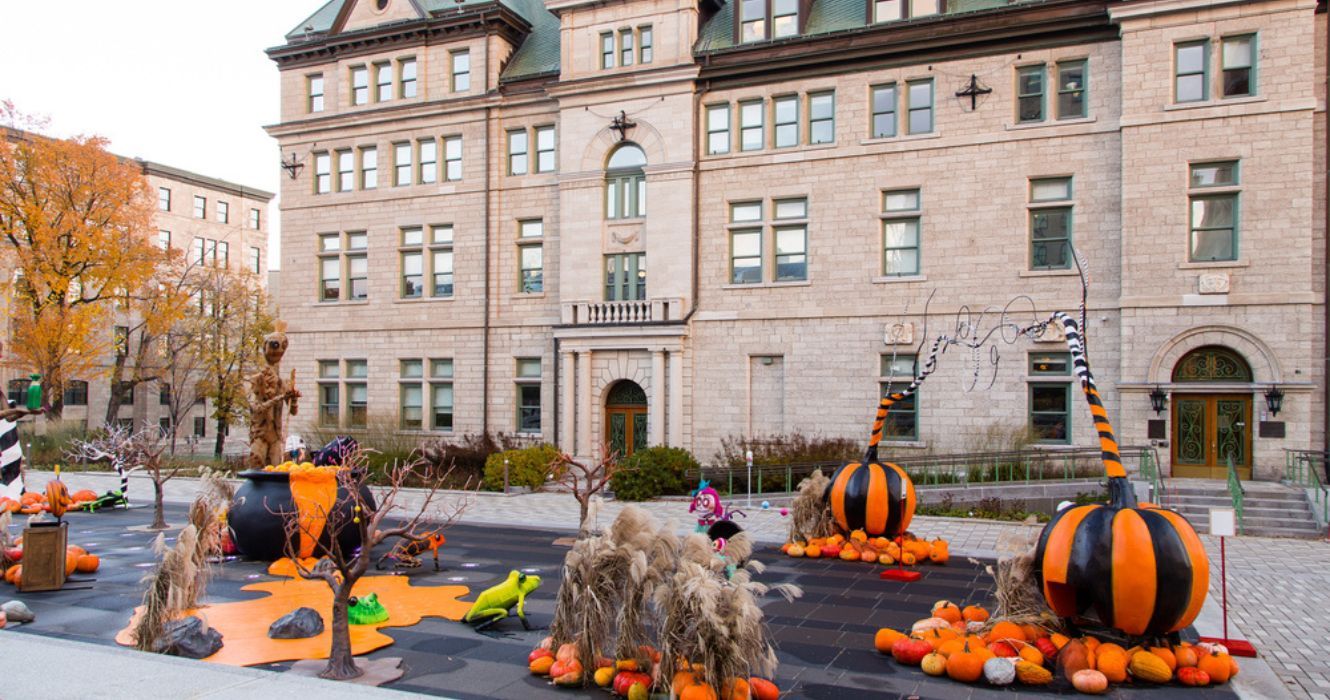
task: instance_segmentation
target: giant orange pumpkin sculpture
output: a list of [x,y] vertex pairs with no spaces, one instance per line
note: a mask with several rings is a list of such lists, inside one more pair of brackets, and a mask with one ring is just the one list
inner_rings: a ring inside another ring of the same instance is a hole
[[837,527],[847,533],[861,529],[870,537],[884,536],[895,538],[907,530],[916,508],[916,496],[912,480],[904,470],[895,464],[879,461],[877,452],[890,407],[914,394],[919,386],[936,367],[936,359],[944,339],[939,337],[934,343],[922,369],[905,390],[883,396],[878,407],[867,450],[862,461],[844,464],[835,472],[824,496]]
[[1051,321],[1063,326],[1077,377],[1089,404],[1100,439],[1102,459],[1108,477],[1109,503],[1071,507],[1060,512],[1045,526],[1037,545],[1036,558],[1039,581],[1049,607],[1062,618],[1080,617],[1093,610],[1100,623],[1133,636],[1161,636],[1184,629],[1196,619],[1207,594],[1209,580],[1208,561],[1202,544],[1186,517],[1167,509],[1139,506],[1132,485],[1122,464],[1113,430],[1089,369],[1077,322],[1059,311]]

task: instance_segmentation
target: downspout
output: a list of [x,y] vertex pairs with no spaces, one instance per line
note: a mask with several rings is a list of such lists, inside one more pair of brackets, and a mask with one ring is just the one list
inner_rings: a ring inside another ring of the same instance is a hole
[[[1324,360],[1320,394],[1322,399],[1324,427],[1322,448],[1326,458],[1326,464],[1330,465],[1330,341],[1326,341],[1326,335],[1330,330],[1330,264],[1325,264],[1330,255],[1330,207],[1326,209],[1326,226],[1323,230],[1323,271],[1325,275],[1322,301],[1324,314],[1322,332],[1322,337]],[[1323,147],[1325,160],[1322,165],[1323,175],[1326,179],[1326,201],[1330,203],[1330,48],[1326,48],[1328,53],[1320,57],[1325,65],[1326,77],[1325,112],[1326,128],[1323,132]],[[1326,33],[1327,47],[1330,47],[1330,8],[1327,8]],[[1330,466],[1328,466],[1326,477],[1330,477]]]
[[700,258],[700,156],[701,152],[699,143],[700,111],[705,90],[694,90],[692,117],[693,124],[692,165],[692,231],[691,272],[692,298],[689,310],[682,320],[685,326],[697,310],[699,305],[700,277],[698,266]]
[[[492,192],[491,141],[490,135],[493,107],[487,105],[485,109],[484,134],[485,173],[484,179],[483,232],[484,243],[483,266],[484,305],[482,325],[482,435],[489,436],[489,402],[490,382],[489,361],[491,278],[490,263],[491,233],[491,196]],[[486,71],[486,79],[488,83],[489,68],[487,64]]]

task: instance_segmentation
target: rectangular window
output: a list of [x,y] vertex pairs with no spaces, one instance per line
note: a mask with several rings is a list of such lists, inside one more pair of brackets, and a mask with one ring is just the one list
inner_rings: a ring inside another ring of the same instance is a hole
[[402,284],[400,294],[402,298],[409,299],[422,298],[424,290],[424,274],[423,229],[417,227],[401,229],[401,264]]
[[[760,284],[763,280],[762,228],[762,202],[744,202],[731,204],[730,223],[742,226],[730,230],[731,284]],[[746,224],[755,224],[757,228],[747,228]]]
[[763,148],[765,139],[764,132],[764,116],[763,102],[759,100],[739,102],[741,138],[741,151],[759,150]]
[[1178,43],[1174,46],[1175,57],[1175,102],[1182,103],[1203,101],[1209,98],[1208,74],[1209,48],[1209,41]]
[[640,171],[630,171],[614,175],[606,180],[606,218],[611,219],[639,218],[646,215],[646,184],[645,175]]
[[776,97],[772,100],[775,147],[780,148],[797,146],[799,142],[799,97],[795,95]]
[[354,152],[349,150],[341,150],[336,152],[337,166],[337,187],[339,192],[347,192],[353,190],[355,177],[354,172]]
[[399,388],[400,400],[399,413],[401,430],[421,430],[423,426],[423,399],[424,395],[423,374],[423,360],[401,360],[399,364]]
[[458,181],[462,179],[462,136],[457,136],[444,137],[445,180],[450,181]]
[[[320,153],[316,153],[314,157],[315,163],[314,172],[315,170],[315,194],[321,194],[330,193],[332,184],[331,167],[331,155],[325,152]],[[196,211],[198,210],[199,204],[198,198],[195,199]]]
[[202,416],[197,416],[193,418],[193,436],[200,438],[206,437],[206,417]]
[[1058,95],[1057,99],[1058,119],[1066,119],[1085,118],[1089,112],[1086,97],[1088,70],[1088,63],[1083,59],[1073,61],[1064,61],[1057,64]]
[[707,147],[709,155],[729,153],[730,149],[730,106],[725,104],[707,106],[706,110],[707,118]]
[[259,230],[261,227],[261,213],[259,208],[251,208],[249,214],[249,227],[253,230]]
[[908,134],[930,133],[934,130],[933,109],[933,79],[909,81],[907,85],[908,127]]
[[884,22],[900,20],[905,18],[905,4],[904,0],[876,0],[874,3],[874,22]]
[[408,142],[394,143],[394,186],[405,186],[411,184],[413,167],[412,160],[412,145]]
[[159,382],[158,386],[159,392],[159,405],[165,406],[169,406],[171,402],[171,387],[170,383],[164,382]]
[[451,225],[431,226],[431,241],[429,249],[430,272],[432,279],[431,296],[438,298],[445,298],[452,297],[454,293],[454,256],[453,249],[454,231]]
[[261,274],[261,252],[260,248],[251,246],[249,249],[249,269],[255,274]]
[[87,381],[77,380],[72,380],[67,383],[64,393],[64,399],[63,404],[66,406],[86,406],[88,401],[87,397],[88,385]]
[[319,424],[326,427],[335,427],[339,426],[340,398],[339,385],[336,381],[339,377],[339,362],[335,360],[318,361],[319,373]]
[[351,105],[356,106],[368,104],[369,100],[369,88],[368,84],[369,78],[367,67],[362,66],[351,67]]
[[199,219],[206,219],[206,197],[195,195],[193,198],[193,217]]
[[1071,376],[1071,358],[1070,353],[1060,352],[1052,352],[1050,353],[1030,353],[1029,358],[1030,364],[1028,372],[1030,376]]
[[874,85],[871,89],[872,111],[872,119],[871,128],[872,138],[886,138],[895,137],[897,133],[897,90],[895,84]]
[[367,298],[368,286],[368,264],[366,251],[367,247],[367,235],[361,231],[360,233],[347,233],[347,248],[349,252],[346,256],[348,298],[352,300],[363,300]]
[[470,90],[470,58],[468,50],[452,51],[451,56],[452,92],[465,92]]
[[324,111],[324,79],[322,74],[307,76],[307,90],[308,96],[307,107],[307,111],[311,113],[316,113]]
[[809,122],[809,144],[815,144],[830,143],[835,141],[835,93],[831,91],[808,94]]
[[436,431],[449,432],[453,430],[454,398],[452,381],[453,375],[453,361],[449,359],[430,360],[431,421],[431,428]]
[[362,189],[377,189],[377,148],[372,146],[360,148],[360,162],[361,170],[360,185]]
[[121,381],[119,389],[120,406],[133,406],[135,397],[135,383],[127,381]]
[[883,192],[882,213],[883,239],[883,252],[882,275],[887,276],[911,276],[920,274],[921,204],[920,190],[916,189]]
[[159,230],[158,239],[158,247],[162,250],[169,250],[171,247],[171,232],[166,230]]
[[543,293],[543,244],[539,242],[532,243],[528,241],[539,241],[543,236],[543,222],[538,219],[518,222],[519,241],[523,241],[518,245],[519,261],[519,292],[524,293]]
[[601,69],[609,69],[615,67],[615,38],[613,32],[602,32],[600,36],[601,46]]
[[1046,70],[1043,64],[1032,66],[1026,66],[1017,69],[1017,120],[1022,123],[1039,122],[1044,120],[1045,97],[1044,92],[1045,76]]
[[368,407],[368,384],[364,381],[368,376],[367,360],[348,360],[345,362],[347,379],[362,381],[345,381],[345,392],[348,400],[347,413],[347,428],[363,428],[367,427]]
[[653,58],[653,30],[651,25],[645,25],[638,28],[639,38],[639,62],[642,64],[648,64],[652,62]]
[[437,141],[431,137],[430,139],[423,139],[418,142],[419,163],[418,178],[419,184],[431,184],[437,181]]
[[169,212],[171,209],[171,189],[164,187],[159,187],[158,207],[160,211]]
[[224,268],[229,266],[229,243],[224,241],[216,242],[216,261],[219,266]]
[[633,30],[629,29],[622,29],[619,33],[620,66],[631,66],[634,62],[634,37]]
[[1029,428],[1035,441],[1042,444],[1066,444],[1070,442],[1070,399],[1071,385],[1068,381],[1060,383],[1030,383],[1029,388]]
[[555,168],[555,126],[543,126],[535,128],[536,152],[536,172],[553,172]]
[[417,92],[418,66],[415,58],[407,58],[401,60],[399,63],[400,76],[399,81],[399,95],[403,98],[413,98],[417,96]]
[[1030,179],[1030,197],[1029,218],[1031,249],[1030,270],[1053,270],[1070,269],[1072,263],[1071,252],[1073,211],[1071,178]]
[[[918,392],[893,404],[890,409],[883,427],[882,438],[889,441],[909,441],[918,440],[919,435]],[[918,358],[912,354],[882,354],[880,358],[879,393],[882,396],[902,391],[914,380]]]
[[528,170],[528,133],[524,130],[514,130],[508,132],[508,174],[513,175],[525,175]]
[[799,33],[799,0],[772,0],[772,32],[773,38],[779,38],[793,36]]
[[393,96],[393,71],[392,64],[388,62],[374,64],[376,92],[376,101],[381,102],[390,101]]
[[775,282],[807,280],[807,225],[793,223],[794,220],[807,220],[807,199],[790,199],[773,201],[774,217],[778,224],[773,230],[775,257]]
[[646,299],[646,290],[647,274],[644,253],[605,255],[605,268],[606,272],[605,301],[640,301]]
[[517,400],[517,431],[521,433],[539,433],[541,429],[541,360],[537,358],[518,358],[516,362]]
[[1237,161],[1191,164],[1190,169],[1189,210],[1190,228],[1189,259],[1194,262],[1233,261],[1238,259],[1239,168]]
[[740,43],[766,40],[767,36],[766,22],[767,4],[768,0],[738,0],[740,13]]
[[229,203],[224,201],[217,201],[216,212],[217,221],[224,224],[229,223]]
[[1226,37],[1222,39],[1222,94],[1224,98],[1256,95],[1256,36],[1252,34],[1238,36]]

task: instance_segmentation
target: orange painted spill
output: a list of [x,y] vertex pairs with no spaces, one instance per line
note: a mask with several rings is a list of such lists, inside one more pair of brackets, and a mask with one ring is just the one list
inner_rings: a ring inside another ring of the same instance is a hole
[[[332,592],[323,580],[307,580],[296,577],[244,586],[241,590],[270,594],[257,599],[211,605],[188,611],[187,615],[198,615],[223,635],[222,650],[203,660],[227,665],[246,666],[296,660],[328,658],[331,641]],[[377,593],[379,601],[390,614],[387,621],[373,625],[351,625],[350,634],[353,654],[362,655],[392,644],[393,639],[379,630],[385,627],[407,627],[417,624],[424,617],[439,617],[460,621],[472,604],[458,600],[469,592],[468,586],[413,587],[407,576],[364,576],[353,589],[353,595],[360,596]],[[272,622],[300,607],[309,607],[319,612],[325,623],[325,630],[318,636],[297,640],[271,639],[266,634]],[[128,626],[117,634],[116,641],[125,646],[133,646],[132,630],[142,610],[141,606],[135,610]],[[282,558],[269,567],[269,573],[278,576],[293,576],[294,568],[289,560]]]
[[331,513],[336,500],[338,486],[336,470],[327,468],[305,471],[293,471],[289,473],[289,485],[293,501],[297,509],[299,521],[299,538],[300,556],[306,558],[313,555],[315,546],[326,525],[327,515]]

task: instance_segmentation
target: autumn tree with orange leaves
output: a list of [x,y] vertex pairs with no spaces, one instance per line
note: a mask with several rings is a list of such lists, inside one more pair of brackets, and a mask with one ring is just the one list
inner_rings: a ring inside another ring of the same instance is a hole
[[115,344],[111,329],[117,310],[117,298],[143,288],[156,269],[162,252],[149,242],[154,202],[140,168],[109,153],[100,137],[49,138],[36,133],[43,125],[17,111],[10,102],[0,102],[0,262],[6,271],[0,282],[9,305],[10,345],[4,354],[5,364],[42,374],[42,387],[53,415],[60,416],[66,379],[103,373],[100,364]]

